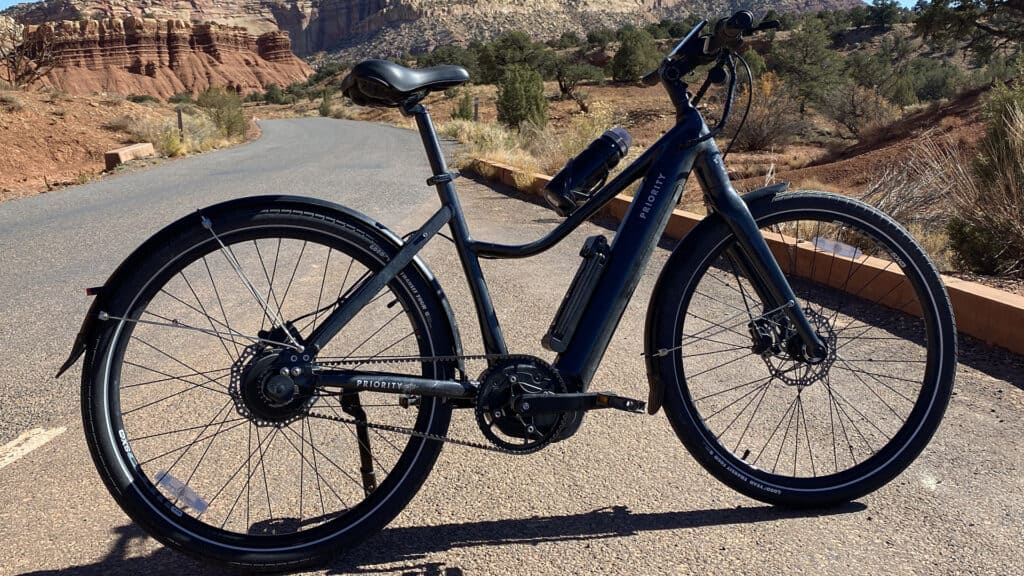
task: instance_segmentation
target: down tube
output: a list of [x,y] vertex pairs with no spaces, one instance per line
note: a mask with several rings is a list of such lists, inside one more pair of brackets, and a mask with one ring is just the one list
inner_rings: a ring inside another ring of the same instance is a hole
[[626,307],[679,199],[684,185],[693,165],[699,146],[681,153],[675,143],[667,143],[660,156],[652,163],[613,240],[608,264],[568,347],[555,361],[555,365],[571,389],[584,390],[588,387]]

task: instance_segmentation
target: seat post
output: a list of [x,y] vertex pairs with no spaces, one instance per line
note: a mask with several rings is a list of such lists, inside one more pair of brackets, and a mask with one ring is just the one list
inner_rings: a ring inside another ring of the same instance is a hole
[[428,111],[424,105],[418,103],[410,107],[403,106],[403,113],[414,116],[429,163],[434,176],[440,176],[447,173],[447,166],[435,129]]

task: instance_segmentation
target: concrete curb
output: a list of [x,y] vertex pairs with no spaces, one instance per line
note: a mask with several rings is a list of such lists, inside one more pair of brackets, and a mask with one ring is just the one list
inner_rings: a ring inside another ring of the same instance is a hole
[[[953,306],[959,331],[991,344],[1018,354],[1024,354],[1024,297],[965,280],[942,275]],[[794,246],[791,239],[787,245],[786,237],[772,234],[767,240],[781,262],[792,262],[797,274],[806,277],[813,276],[814,280],[870,298],[877,298],[884,304],[913,314],[917,311],[906,305],[910,293],[896,288],[903,278],[902,273],[872,258],[857,262],[857,271],[847,282],[846,278],[854,260],[841,258],[837,267],[834,260],[826,265],[820,260],[833,258],[809,246]],[[503,184],[530,195],[541,196],[543,188],[552,178],[542,174],[526,173],[509,166],[477,159],[471,162],[468,169],[491,181]],[[680,239],[702,219],[700,215],[680,210],[674,210],[665,232],[671,238]],[[601,213],[621,221],[632,199],[629,195],[618,195]]]

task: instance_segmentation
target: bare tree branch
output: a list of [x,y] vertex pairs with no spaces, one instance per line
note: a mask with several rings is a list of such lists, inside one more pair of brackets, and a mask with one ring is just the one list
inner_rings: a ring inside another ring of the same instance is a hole
[[52,31],[49,27],[35,27],[23,26],[7,18],[0,20],[0,79],[12,86],[20,88],[28,86],[38,81],[59,63],[54,46]]

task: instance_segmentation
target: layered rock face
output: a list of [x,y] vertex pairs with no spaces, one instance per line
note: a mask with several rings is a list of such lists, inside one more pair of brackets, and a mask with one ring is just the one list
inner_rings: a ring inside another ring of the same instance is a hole
[[[122,17],[129,15],[191,21],[212,21],[246,28],[257,33],[276,30],[287,31],[297,54],[308,55],[318,51],[348,48],[355,54],[395,55],[404,51],[422,51],[453,42],[464,43],[474,39],[487,39],[504,30],[521,29],[540,39],[555,37],[567,30],[583,31],[594,26],[621,24],[626,21],[641,22],[692,13],[703,15],[722,15],[753,4],[747,0],[283,0],[46,0],[36,4],[17,6],[6,12],[25,24],[99,16]],[[861,0],[761,0],[753,3],[759,13],[769,10],[802,12],[849,7],[862,4]]]
[[267,32],[256,37],[244,28],[173,20],[161,20],[130,17],[96,20],[66,21],[27,26],[26,41],[37,46],[50,45],[59,63],[42,81],[70,93],[108,92],[122,94],[149,94],[166,98],[181,91],[198,92],[212,86],[227,87],[242,94],[262,90],[269,84],[287,85],[305,79],[312,70],[292,53],[288,34],[278,31]]

